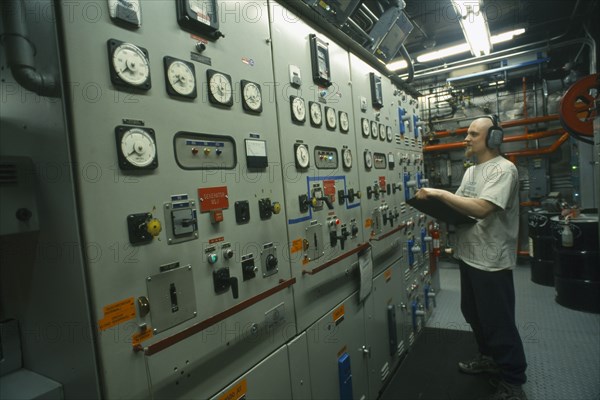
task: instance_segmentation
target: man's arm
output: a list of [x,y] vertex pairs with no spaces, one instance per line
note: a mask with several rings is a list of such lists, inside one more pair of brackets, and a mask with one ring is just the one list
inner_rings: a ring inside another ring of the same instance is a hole
[[499,209],[499,207],[487,200],[474,198],[470,198],[459,196],[445,190],[430,188],[423,188],[416,192],[416,198],[420,199],[437,198],[464,215],[470,216],[481,219],[485,218],[493,212]]

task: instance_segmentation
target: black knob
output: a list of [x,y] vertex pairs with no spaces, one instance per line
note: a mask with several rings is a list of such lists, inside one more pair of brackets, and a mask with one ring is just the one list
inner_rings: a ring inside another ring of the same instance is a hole
[[267,271],[271,271],[275,269],[276,268],[278,264],[278,260],[277,259],[274,255],[270,254],[269,254],[266,259],[266,265]]
[[19,221],[26,222],[30,220],[32,216],[32,212],[29,209],[25,208],[21,208],[16,211],[16,217]]

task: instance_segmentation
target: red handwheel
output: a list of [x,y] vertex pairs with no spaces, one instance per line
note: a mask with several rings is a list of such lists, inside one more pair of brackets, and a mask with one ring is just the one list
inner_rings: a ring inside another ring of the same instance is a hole
[[565,130],[572,134],[587,136],[593,136],[593,121],[597,114],[597,108],[600,103],[599,98],[600,81],[599,74],[593,74],[576,81],[566,92],[560,102],[560,120],[562,125]]

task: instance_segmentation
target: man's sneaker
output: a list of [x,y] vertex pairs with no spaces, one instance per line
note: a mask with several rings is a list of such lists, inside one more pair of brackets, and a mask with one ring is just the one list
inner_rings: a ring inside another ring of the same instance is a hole
[[481,400],[527,400],[527,396],[523,390],[521,385],[515,385],[502,381],[500,381],[497,388],[495,393],[489,396],[478,399]]
[[491,357],[479,354],[475,359],[463,362],[458,363],[459,370],[464,373],[471,374],[489,373],[494,374],[500,373],[500,368],[496,363]]

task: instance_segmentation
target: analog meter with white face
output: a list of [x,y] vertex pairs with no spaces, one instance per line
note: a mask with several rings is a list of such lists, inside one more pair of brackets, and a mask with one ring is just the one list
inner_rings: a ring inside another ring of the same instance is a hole
[[386,126],[383,124],[379,124],[379,139],[383,141],[384,140],[386,139]]
[[295,163],[297,168],[304,169],[309,167],[310,161],[310,156],[308,147],[306,144],[296,143],[294,146]]
[[149,59],[147,50],[130,43],[122,42],[111,38],[107,43],[109,55],[110,74],[112,83],[118,86],[130,87],[142,90],[149,90],[151,86]]
[[303,99],[297,96],[291,95],[290,98],[290,104],[292,116],[292,121],[299,123],[305,123],[306,111],[305,104]]
[[157,150],[154,130],[146,128],[119,126],[115,130],[119,163],[120,168],[124,170],[145,169],[155,169],[158,165],[157,154]]
[[346,133],[349,131],[349,118],[347,113],[343,111],[339,111],[339,115],[338,115],[340,126],[340,128],[341,132]]
[[377,139],[379,131],[378,127],[378,123],[374,121],[371,121],[371,134],[372,138]]
[[368,138],[370,135],[370,123],[367,118],[362,118],[361,121],[361,129],[363,137],[364,137]]
[[310,119],[311,125],[316,126],[321,126],[322,124],[322,115],[321,106],[319,103],[315,102],[309,102],[309,109]]
[[349,169],[352,167],[352,155],[351,150],[347,148],[343,148],[342,151],[342,159],[344,168]]
[[391,126],[387,126],[386,131],[386,137],[388,142],[392,142],[393,140],[393,133],[392,128]]
[[325,113],[327,129],[328,128],[332,130],[337,128],[337,117],[336,112],[333,108],[327,107],[325,107]]
[[186,61],[176,59],[171,57],[165,56],[164,59],[165,75],[168,95],[192,99],[197,97],[195,71],[194,65]]
[[233,105],[233,94],[231,78],[228,74],[209,69],[207,70],[208,90],[208,98],[211,103],[229,107]]
[[261,88],[259,84],[257,83],[245,80],[241,80],[242,101],[242,105],[245,110],[250,112],[257,113],[262,112],[262,101]]
[[366,169],[371,169],[373,165],[373,161],[372,154],[369,150],[365,150],[364,155],[364,160]]

